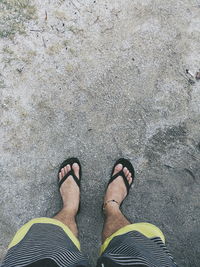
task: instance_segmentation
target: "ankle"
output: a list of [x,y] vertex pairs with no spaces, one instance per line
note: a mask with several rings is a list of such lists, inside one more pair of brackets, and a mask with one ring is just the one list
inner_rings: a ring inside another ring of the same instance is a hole
[[109,202],[105,202],[103,209],[104,214],[108,216],[109,215],[117,214],[121,213],[119,204],[117,202],[111,201],[107,201]]
[[78,210],[73,208],[68,207],[67,205],[63,205],[62,211],[65,215],[68,219],[69,218],[74,219],[76,217]]

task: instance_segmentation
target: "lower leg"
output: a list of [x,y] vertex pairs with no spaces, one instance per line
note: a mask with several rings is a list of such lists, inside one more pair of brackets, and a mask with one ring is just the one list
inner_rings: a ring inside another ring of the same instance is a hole
[[[78,236],[78,230],[76,222],[76,215],[78,210],[80,198],[80,191],[72,176],[69,176],[60,187],[60,191],[63,202],[63,207],[53,218],[58,220],[67,226],[72,232],[77,238]],[[71,166],[67,165],[61,170],[59,174],[59,178],[60,180],[71,170]],[[79,165],[75,162],[72,167],[73,170],[77,178],[79,179]]]
[[78,230],[75,218],[75,215],[74,214],[69,212],[64,208],[56,214],[53,218],[54,219],[58,220],[67,226],[72,232],[77,238],[78,236]]
[[108,204],[104,210],[105,217],[103,230],[102,233],[102,243],[110,236],[121,228],[127,225],[131,224],[125,217],[120,210],[118,204],[113,202],[112,203],[108,203]]
[[[107,189],[104,199],[104,213],[105,217],[103,230],[102,233],[102,242],[103,242],[110,236],[118,230],[123,227],[127,225],[131,224],[125,217],[122,213],[120,209],[120,205],[126,196],[127,194],[126,186],[125,185],[122,177],[120,176],[110,183]],[[123,168],[122,164],[118,164],[115,168],[113,174],[114,175],[123,169],[123,171],[126,177],[129,184],[131,184],[133,178],[127,168]]]

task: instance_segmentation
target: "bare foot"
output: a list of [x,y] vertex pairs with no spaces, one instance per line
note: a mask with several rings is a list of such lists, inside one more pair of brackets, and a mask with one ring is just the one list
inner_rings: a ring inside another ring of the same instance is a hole
[[[63,182],[63,183],[60,188],[60,192],[63,202],[63,209],[64,209],[70,214],[75,216],[77,213],[79,205],[80,199],[80,190],[78,186],[71,175]],[[59,180],[61,180],[71,169],[71,167],[68,163],[68,165],[61,169],[60,173],[59,174]],[[76,162],[72,166],[72,170],[73,168],[74,172],[78,179],[80,178],[79,175],[79,166]]]
[[[127,194],[127,190],[123,179],[121,175],[114,180],[114,181],[110,183],[108,187],[104,198],[104,210],[106,211],[110,209],[119,209],[119,207],[122,202],[125,198]],[[133,177],[132,179],[132,175],[125,166],[124,169],[122,165],[123,164],[118,164],[115,168],[113,174],[111,175],[114,175],[123,169],[123,171],[127,179],[129,184],[131,184]],[[117,202],[110,201],[108,200],[114,200]],[[106,203],[108,204],[105,205],[105,202]]]

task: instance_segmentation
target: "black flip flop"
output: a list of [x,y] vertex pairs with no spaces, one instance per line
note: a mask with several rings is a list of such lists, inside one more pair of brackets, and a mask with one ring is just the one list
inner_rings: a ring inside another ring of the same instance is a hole
[[[135,175],[135,171],[133,167],[133,166],[130,161],[124,158],[119,158],[121,159],[117,160],[113,167],[111,174],[111,177],[108,183],[107,188],[109,185],[109,184],[113,182],[116,178],[120,176],[122,177],[125,184],[127,190],[127,194],[125,198],[128,196],[130,189],[134,181]],[[123,169],[125,166],[128,169],[132,176],[132,180],[131,184],[129,184],[127,179],[124,173]],[[113,174],[115,167],[119,164],[121,164],[123,167],[119,172],[114,175]],[[123,201],[122,202],[120,205],[120,206],[122,205]]]
[[[80,185],[81,187],[81,182],[82,170],[80,162],[78,159],[79,158],[69,158],[67,159],[60,165],[58,173],[58,181],[59,189],[63,183],[67,178],[71,175],[78,186],[79,188],[79,190],[81,190]],[[63,168],[68,165],[70,165],[71,166],[71,170],[68,172],[67,173],[60,181],[59,176],[59,174],[62,168]],[[80,178],[78,178],[75,174],[73,168],[72,170],[72,165],[75,163],[77,163],[79,166],[79,174]],[[80,203],[79,206],[77,214],[80,212]]]

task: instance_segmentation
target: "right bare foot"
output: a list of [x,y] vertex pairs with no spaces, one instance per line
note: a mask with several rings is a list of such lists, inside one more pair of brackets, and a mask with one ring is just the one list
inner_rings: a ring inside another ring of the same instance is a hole
[[[105,212],[111,209],[119,209],[119,207],[122,202],[125,198],[127,194],[127,189],[126,187],[122,176],[120,176],[118,177],[110,183],[107,189],[104,199],[104,210]],[[130,172],[125,166],[124,169],[122,164],[118,164],[115,168],[113,173],[112,176],[114,175],[123,169],[125,175],[129,184],[131,184],[133,179],[131,172]],[[111,201],[114,200],[116,201]]]
[[[80,199],[80,190],[76,183],[71,175],[63,182],[63,183],[60,188],[60,192],[63,202],[63,209],[65,209],[69,214],[73,214],[75,216],[78,210]],[[71,169],[70,163],[60,170],[59,175],[59,180],[61,181],[64,176],[65,176]],[[74,172],[74,173],[79,180],[80,176],[80,169],[78,164],[77,163],[73,163],[72,168]]]

